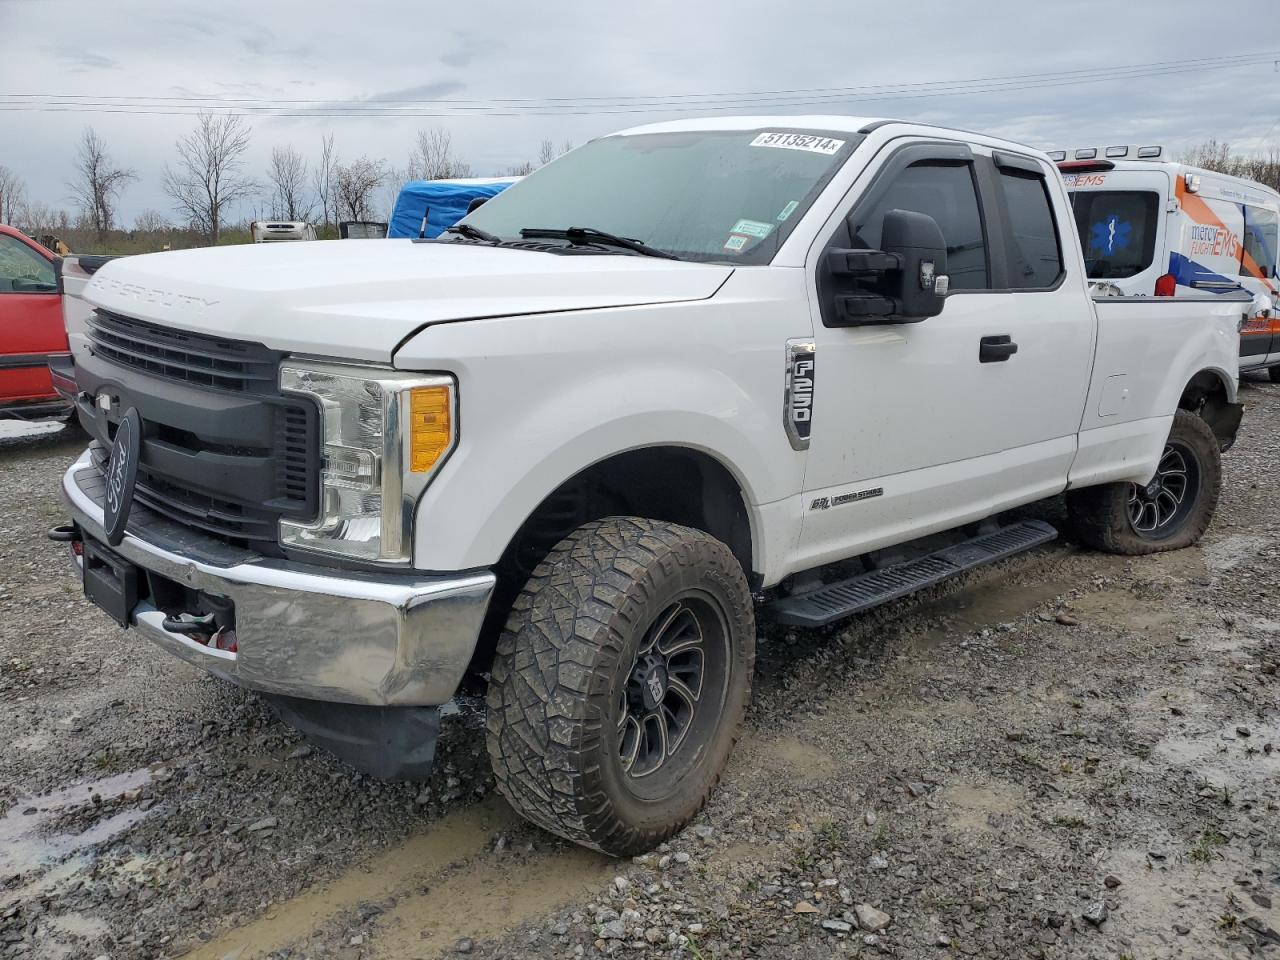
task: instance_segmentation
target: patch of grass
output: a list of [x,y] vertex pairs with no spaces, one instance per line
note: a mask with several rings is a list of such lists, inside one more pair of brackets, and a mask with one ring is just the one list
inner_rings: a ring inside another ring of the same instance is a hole
[[1230,913],[1225,913],[1219,917],[1216,925],[1218,930],[1222,931],[1230,935],[1238,935],[1240,927],[1239,918]]
[[878,827],[872,843],[877,847],[881,847],[886,846],[889,838],[889,831],[886,823],[881,823]]
[[1022,764],[1042,770],[1046,769],[1042,759],[1039,754],[1033,751],[1019,751],[1015,753],[1015,758]]
[[824,820],[817,825],[815,832],[817,840],[829,848],[843,847],[844,839],[843,832],[839,825],[831,820]]
[[1214,827],[1204,830],[1196,843],[1189,851],[1187,857],[1191,862],[1206,864],[1215,859],[1220,859],[1221,855],[1216,852],[1215,848],[1225,846],[1228,842],[1228,838]]
[[816,862],[816,858],[812,847],[808,844],[798,845],[793,851],[792,856],[792,866],[797,870],[802,872],[808,870],[813,867]]
[[1064,816],[1060,815],[1055,817],[1053,822],[1055,826],[1071,829],[1082,829],[1088,826],[1088,821],[1084,818],[1079,816],[1073,815]]

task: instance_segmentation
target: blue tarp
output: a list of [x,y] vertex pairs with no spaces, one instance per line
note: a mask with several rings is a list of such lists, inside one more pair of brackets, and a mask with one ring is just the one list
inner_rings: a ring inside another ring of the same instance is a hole
[[471,201],[477,197],[491,198],[513,184],[518,178],[486,179],[419,181],[407,182],[398,196],[388,227],[388,238],[415,238],[419,236],[424,210],[429,214],[425,237],[433,238],[463,218]]

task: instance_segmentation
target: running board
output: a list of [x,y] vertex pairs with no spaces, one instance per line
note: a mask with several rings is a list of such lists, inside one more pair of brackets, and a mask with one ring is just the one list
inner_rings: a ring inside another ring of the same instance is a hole
[[765,618],[780,624],[807,627],[823,626],[938,584],[971,569],[996,562],[1051,541],[1057,537],[1057,530],[1046,522],[1031,520],[1010,525],[916,559],[868,572],[852,578],[825,586],[805,594],[777,599],[764,608]]

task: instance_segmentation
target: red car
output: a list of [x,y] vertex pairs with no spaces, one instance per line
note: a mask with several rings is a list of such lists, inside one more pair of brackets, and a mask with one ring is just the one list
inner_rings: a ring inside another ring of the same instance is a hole
[[10,226],[0,224],[0,418],[18,417],[22,419],[65,414],[69,404],[54,390],[49,367],[50,359],[65,357],[69,352],[56,273],[58,256]]

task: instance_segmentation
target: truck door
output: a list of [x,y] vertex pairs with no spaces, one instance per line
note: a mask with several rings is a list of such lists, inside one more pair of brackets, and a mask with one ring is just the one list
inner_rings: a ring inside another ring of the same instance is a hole
[[0,407],[34,401],[55,399],[47,363],[49,354],[67,349],[53,263],[43,252],[19,238],[7,233],[0,233]]
[[[844,214],[814,246],[810,269],[815,317],[815,377],[801,538],[802,559],[811,566],[966,522],[1063,490],[1072,458],[1091,366],[1094,322],[1076,252],[1064,259],[1063,243],[1074,243],[1065,194],[1048,180],[1052,168],[1037,159],[1004,154],[986,155],[963,144],[918,142],[885,148],[854,187]],[[894,208],[932,215],[946,239],[951,293],[940,316],[920,322],[837,326],[818,272],[827,250],[842,247],[878,249],[883,216]]]

